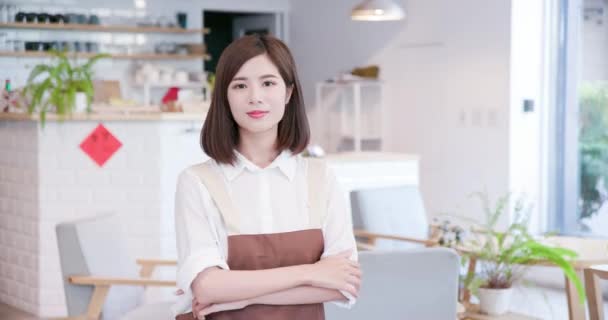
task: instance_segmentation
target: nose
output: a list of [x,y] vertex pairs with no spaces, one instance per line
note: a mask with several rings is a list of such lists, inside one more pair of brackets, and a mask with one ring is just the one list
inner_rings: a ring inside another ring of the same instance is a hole
[[262,103],[260,95],[260,90],[254,86],[252,86],[249,92],[249,103],[250,105],[254,105],[261,104]]

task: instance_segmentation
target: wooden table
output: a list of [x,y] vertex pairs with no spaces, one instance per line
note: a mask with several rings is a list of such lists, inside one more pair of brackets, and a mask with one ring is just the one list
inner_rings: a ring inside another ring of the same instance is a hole
[[[556,236],[547,238],[540,241],[544,244],[562,247],[573,250],[578,253],[578,257],[573,263],[574,267],[582,282],[584,283],[584,279],[583,272],[584,268],[594,265],[608,264],[608,240],[600,239],[594,239],[575,237],[570,237]],[[573,283],[564,275],[569,315],[569,320],[585,320],[586,316],[585,305],[579,302],[579,296]],[[470,260],[467,273],[471,274],[475,272],[476,264],[476,260],[474,257]],[[463,302],[467,304],[470,300],[470,292],[465,290],[463,296]],[[547,262],[542,262],[535,265],[546,266],[555,266]],[[502,318],[472,318],[475,319],[504,319]],[[461,252],[466,253],[467,249],[460,249]],[[504,318],[507,319],[527,319],[525,318]]]
[[514,313],[509,312],[509,313],[499,316],[494,316],[486,315],[478,313],[466,312],[461,320],[542,320],[542,319]]
[[458,320],[541,320],[541,319],[520,314],[511,312],[500,316],[492,316],[480,313],[478,304],[474,304],[466,303],[466,308],[463,304],[459,303],[459,307],[460,307],[467,312],[459,311],[458,316]]

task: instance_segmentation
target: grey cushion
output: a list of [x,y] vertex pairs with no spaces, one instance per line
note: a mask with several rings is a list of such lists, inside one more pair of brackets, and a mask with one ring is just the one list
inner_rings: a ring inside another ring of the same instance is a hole
[[165,320],[174,320],[173,315],[171,311],[172,301],[158,303],[146,304],[141,306],[129,312],[122,317],[121,320],[148,320],[152,319]]
[[375,251],[361,252],[359,258],[363,273],[362,284],[357,303],[350,309],[343,308],[331,303],[325,303],[326,320],[411,319],[456,319],[458,287],[459,263],[459,257],[454,251],[444,248],[426,248],[394,251]]
[[[350,193],[354,229],[363,229],[369,232],[425,239],[428,237],[428,222],[423,202],[417,186],[397,186],[391,187],[358,190]],[[374,246],[378,249],[407,249],[421,246],[416,244],[393,240],[379,239]]]

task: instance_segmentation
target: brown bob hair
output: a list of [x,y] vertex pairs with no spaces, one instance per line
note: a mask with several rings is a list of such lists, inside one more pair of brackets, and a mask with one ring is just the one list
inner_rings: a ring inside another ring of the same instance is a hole
[[201,147],[206,154],[219,163],[234,164],[236,160],[235,149],[239,141],[239,128],[231,113],[227,96],[228,86],[238,71],[245,62],[252,58],[265,53],[277,68],[287,87],[292,87],[292,94],[285,109],[285,113],[278,125],[277,148],[279,152],[288,149],[294,154],[301,153],[308,145],[310,138],[310,130],[294,60],[287,46],[277,38],[270,36],[257,34],[241,37],[225,48],[220,57],[216,69],[216,78],[210,108],[201,131],[200,140]]

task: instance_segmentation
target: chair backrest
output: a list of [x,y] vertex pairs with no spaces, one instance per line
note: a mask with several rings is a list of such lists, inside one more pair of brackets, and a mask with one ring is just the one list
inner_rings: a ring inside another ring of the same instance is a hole
[[589,320],[604,320],[604,302],[602,298],[602,283],[605,284],[608,279],[608,265],[596,265],[584,269],[584,275],[585,287],[587,298],[587,303],[589,314]]
[[[379,188],[357,190],[350,193],[354,229],[362,229],[374,233],[402,236],[423,239],[428,238],[428,222],[423,202],[417,186],[396,186]],[[379,239],[375,245],[375,249],[404,249],[422,246],[416,244],[393,240]]]
[[[76,285],[69,283],[68,277],[72,275],[82,275],[135,278],[139,277],[135,260],[131,258],[126,247],[126,238],[118,217],[114,215],[105,215],[74,221],[61,223],[56,226],[56,230],[68,315],[73,316],[85,314],[93,292],[93,286]],[[141,302],[143,297],[143,287],[126,286],[111,286],[104,304],[101,319],[118,319],[122,315],[138,306]]]
[[351,309],[346,309],[330,303],[325,304],[326,320],[391,319],[456,319],[457,315],[459,257],[454,251],[444,248],[423,248],[419,249],[388,251],[365,251],[360,253],[359,259],[363,273],[362,284],[357,302]]

